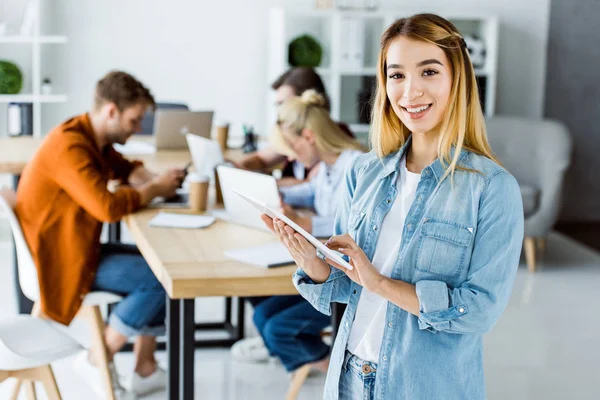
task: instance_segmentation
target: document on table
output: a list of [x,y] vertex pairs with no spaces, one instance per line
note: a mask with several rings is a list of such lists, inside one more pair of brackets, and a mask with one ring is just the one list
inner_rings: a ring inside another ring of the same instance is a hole
[[159,212],[149,223],[150,226],[155,227],[180,228],[194,229],[207,227],[214,223],[215,218],[211,216],[183,214],[163,212]]
[[270,242],[264,245],[253,246],[251,247],[230,249],[225,251],[224,255],[229,258],[246,263],[265,268],[268,268],[285,265],[292,264],[294,261],[289,252],[284,245],[277,241],[273,242]]
[[117,151],[125,155],[135,155],[152,154],[156,152],[156,147],[152,144],[147,142],[136,140],[128,140],[125,145],[115,144],[113,146]]

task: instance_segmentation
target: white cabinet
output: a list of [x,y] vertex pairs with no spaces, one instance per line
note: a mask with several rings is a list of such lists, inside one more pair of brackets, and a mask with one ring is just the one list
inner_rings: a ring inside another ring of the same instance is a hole
[[[304,34],[312,35],[323,47],[323,55],[321,63],[316,69],[323,80],[331,100],[332,116],[335,120],[347,123],[355,134],[366,141],[369,128],[370,97],[375,83],[376,67],[381,35],[387,26],[399,18],[415,14],[415,11],[405,10],[400,8],[374,11],[352,11],[274,8],[270,10],[269,27],[268,82],[272,83],[277,77],[290,68],[288,61],[288,44],[295,38]],[[484,41],[486,52],[485,64],[476,72],[486,116],[493,116],[495,108],[498,36],[498,21],[496,17],[464,14],[451,14],[439,13],[454,23],[462,34],[476,36]],[[271,124],[277,118],[273,94],[270,90],[268,96],[267,125]]]
[[[31,103],[33,110],[33,135],[39,138],[42,134],[41,124],[42,118],[42,105],[49,103],[61,103],[67,101],[67,96],[61,93],[43,94],[41,89],[43,77],[42,64],[42,55],[48,52],[45,46],[58,46],[67,43],[67,37],[59,35],[45,35],[41,33],[40,25],[42,14],[41,10],[42,0],[33,0],[30,6],[34,12],[30,17],[32,31],[30,35],[15,35],[9,34],[5,36],[0,36],[0,55],[5,48],[5,54],[11,54],[11,46],[29,46],[31,53],[31,57],[26,59],[31,60],[30,77],[31,86],[26,88],[26,92],[14,95],[0,95],[0,103],[9,103],[13,102],[22,103]],[[6,124],[0,124],[0,134],[4,133],[7,128]],[[10,56],[5,55],[0,58],[12,61]],[[1,116],[0,121],[5,121],[5,117]],[[4,109],[0,107],[0,112],[4,113]],[[22,71],[25,75],[29,71]]]

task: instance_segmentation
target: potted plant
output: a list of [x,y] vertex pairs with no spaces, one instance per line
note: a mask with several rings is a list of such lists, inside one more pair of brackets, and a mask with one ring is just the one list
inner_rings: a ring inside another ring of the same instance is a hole
[[293,39],[288,46],[288,63],[294,67],[316,67],[320,65],[322,56],[322,48],[319,42],[312,36],[305,34]]
[[4,60],[0,60],[0,94],[17,94],[21,91],[23,84],[23,76],[18,66],[12,62]]

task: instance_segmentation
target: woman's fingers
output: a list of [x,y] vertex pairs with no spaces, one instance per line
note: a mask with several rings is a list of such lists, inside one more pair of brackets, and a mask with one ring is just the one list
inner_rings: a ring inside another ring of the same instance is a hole
[[302,247],[297,239],[294,234],[295,232],[292,228],[288,226],[284,226],[284,228],[283,229],[286,235],[287,239],[291,246],[293,246],[296,251],[300,253],[302,252]]
[[315,250],[314,246],[307,241],[303,236],[298,233],[295,233],[294,235],[301,247],[304,252],[315,251]]
[[268,228],[270,230],[273,232],[275,232],[274,224],[273,223],[273,219],[267,215],[266,214],[262,214],[261,217],[261,219],[265,224]]
[[331,237],[325,244],[329,247],[334,246],[352,248],[358,247],[357,246],[355,242],[351,236],[347,234],[343,234],[345,235],[339,235]]
[[326,258],[326,262],[332,266],[340,270],[346,271],[347,269],[336,262],[330,259],[331,258]]

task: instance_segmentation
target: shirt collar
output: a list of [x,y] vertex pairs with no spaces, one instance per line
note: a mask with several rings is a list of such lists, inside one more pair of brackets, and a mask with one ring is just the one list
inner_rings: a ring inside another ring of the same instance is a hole
[[[377,179],[383,179],[389,176],[393,173],[399,170],[399,166],[400,161],[410,147],[412,140],[412,134],[403,146],[397,151],[388,155],[381,159],[383,166],[382,170]],[[422,171],[431,170],[435,178],[439,182],[448,166],[449,165],[443,166],[440,157]],[[461,163],[468,153],[468,151],[463,148],[461,151],[458,163]],[[455,150],[455,146],[452,146],[450,156],[452,158]]]

